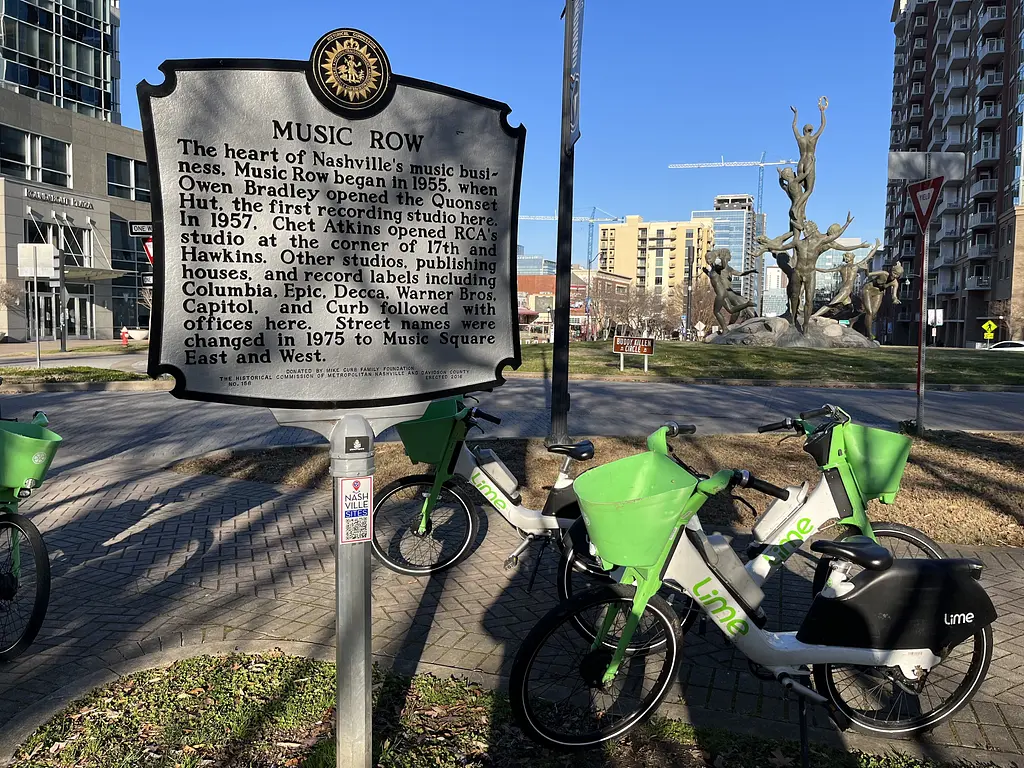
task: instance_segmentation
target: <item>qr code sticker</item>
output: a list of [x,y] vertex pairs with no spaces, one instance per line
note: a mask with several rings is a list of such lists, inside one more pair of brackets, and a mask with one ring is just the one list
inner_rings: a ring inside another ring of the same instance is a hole
[[367,517],[352,519],[346,520],[345,540],[349,541],[369,538],[368,521]]
[[371,511],[373,507],[373,489],[372,476],[362,478],[344,478],[342,484],[342,516],[341,539],[342,543],[366,542],[372,538],[372,522]]

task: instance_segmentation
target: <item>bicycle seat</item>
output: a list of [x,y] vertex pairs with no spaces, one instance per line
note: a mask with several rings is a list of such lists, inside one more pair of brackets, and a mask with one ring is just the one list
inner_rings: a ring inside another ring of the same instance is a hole
[[586,461],[592,459],[595,453],[595,449],[593,444],[589,439],[572,444],[554,444],[547,447],[548,452],[569,456],[571,458],[578,461]]
[[840,541],[824,540],[815,541],[811,545],[812,551],[835,558],[845,560],[869,570],[878,571],[884,571],[890,568],[894,561],[892,555],[889,551],[866,536],[854,536]]

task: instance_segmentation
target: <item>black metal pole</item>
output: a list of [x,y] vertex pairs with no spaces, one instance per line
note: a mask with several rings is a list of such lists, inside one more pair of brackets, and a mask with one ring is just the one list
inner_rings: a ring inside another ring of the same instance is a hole
[[568,417],[570,402],[568,387],[569,380],[569,327],[572,255],[572,224],[574,161],[572,113],[574,91],[572,79],[572,45],[575,13],[575,0],[568,0],[566,4],[563,67],[562,117],[561,133],[555,293],[551,407],[551,422],[548,444],[568,441]]

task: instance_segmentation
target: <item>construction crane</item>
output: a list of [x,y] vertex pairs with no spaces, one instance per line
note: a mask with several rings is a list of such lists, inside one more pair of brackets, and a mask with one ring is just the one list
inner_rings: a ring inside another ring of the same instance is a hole
[[[576,216],[571,217],[574,223],[588,223],[588,237],[587,260],[588,272],[594,260],[594,252],[593,248],[594,238],[594,223],[622,223],[625,219],[613,215],[594,205],[590,217]],[[518,220],[535,221],[558,221],[558,216],[544,216],[520,215]],[[598,212],[603,213],[604,217],[597,217]]]
[[750,167],[757,166],[759,169],[756,213],[762,214],[762,206],[764,175],[764,167],[769,166],[777,166],[798,165],[798,160],[783,160],[772,162],[765,162],[766,153],[763,151],[759,161],[724,161],[724,155],[720,162],[702,163],[669,164],[670,169],[717,168],[736,167]]

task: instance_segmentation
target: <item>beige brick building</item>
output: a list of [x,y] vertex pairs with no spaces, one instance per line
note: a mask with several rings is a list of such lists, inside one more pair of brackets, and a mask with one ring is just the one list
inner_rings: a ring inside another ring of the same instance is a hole
[[630,277],[633,285],[666,297],[675,289],[684,290],[689,279],[694,275],[701,276],[705,254],[714,247],[714,225],[711,219],[698,219],[691,221],[646,221],[640,216],[627,216],[624,223],[600,226],[600,270]]

